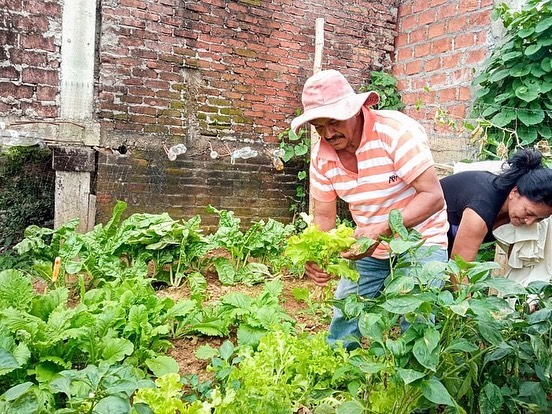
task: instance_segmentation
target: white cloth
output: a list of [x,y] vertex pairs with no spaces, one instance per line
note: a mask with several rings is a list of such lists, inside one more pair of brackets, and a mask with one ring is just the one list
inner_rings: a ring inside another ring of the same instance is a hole
[[514,226],[511,224],[506,224],[497,228],[493,232],[498,244],[502,247],[505,252],[509,251],[508,260],[508,265],[504,276],[526,286],[533,281],[541,281],[550,282],[552,278],[552,219],[551,217],[529,226]]

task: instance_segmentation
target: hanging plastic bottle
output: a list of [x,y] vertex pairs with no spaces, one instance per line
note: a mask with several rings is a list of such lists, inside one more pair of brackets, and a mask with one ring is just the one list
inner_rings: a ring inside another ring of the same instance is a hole
[[259,153],[255,150],[251,149],[251,147],[247,146],[233,151],[231,157],[231,164],[235,164],[235,160],[239,158],[246,159],[252,158],[257,156],[258,154]]
[[285,154],[285,153],[284,149],[280,148],[273,151],[275,152],[273,153],[274,157],[281,158],[283,158]]
[[272,159],[273,165],[277,171],[280,171],[284,169],[284,164],[281,158],[277,157],[273,157],[273,161]]
[[31,131],[21,131],[10,129],[6,129],[0,128],[0,146],[4,146],[8,147],[15,146],[30,146],[37,145],[44,146],[44,143],[42,139],[40,139],[36,133]]
[[180,144],[173,145],[167,152],[167,157],[168,155],[169,160],[173,161],[176,160],[177,156],[183,154],[187,152],[187,148],[184,144],[180,143]]

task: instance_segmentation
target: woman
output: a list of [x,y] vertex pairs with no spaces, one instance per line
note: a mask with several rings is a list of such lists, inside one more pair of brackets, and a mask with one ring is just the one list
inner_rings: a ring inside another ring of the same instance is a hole
[[495,240],[491,231],[508,222],[515,226],[530,225],[552,215],[552,169],[543,167],[541,153],[534,149],[525,149],[519,151],[508,160],[502,173],[498,175],[483,171],[467,171],[451,175],[440,180],[447,206],[449,227],[449,257],[459,256],[466,261],[474,261],[482,243]]

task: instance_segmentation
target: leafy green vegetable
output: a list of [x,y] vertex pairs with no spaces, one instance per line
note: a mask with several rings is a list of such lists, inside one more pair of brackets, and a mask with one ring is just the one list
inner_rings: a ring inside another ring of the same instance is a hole
[[356,281],[359,277],[358,271],[351,266],[350,261],[341,257],[340,253],[350,248],[356,241],[353,235],[354,231],[352,228],[342,224],[331,230],[326,232],[319,230],[317,226],[310,224],[300,234],[289,237],[284,254],[289,257],[294,265],[299,265],[303,266],[308,262],[313,262],[328,273]]

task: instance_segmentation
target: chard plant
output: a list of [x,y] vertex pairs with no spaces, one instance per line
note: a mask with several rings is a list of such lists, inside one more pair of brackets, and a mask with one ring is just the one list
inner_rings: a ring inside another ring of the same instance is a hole
[[[279,271],[286,263],[281,259],[286,240],[293,232],[295,228],[291,225],[285,225],[274,220],[254,222],[247,231],[242,232],[240,219],[236,217],[232,211],[222,210],[209,206],[208,211],[219,215],[219,225],[217,231],[210,236],[211,249],[222,249],[227,255],[220,255],[212,259],[220,281],[226,285],[232,285],[238,283],[243,283],[250,285],[261,282],[271,277],[273,271]],[[271,264],[275,264],[274,269]]]
[[[33,261],[33,272],[54,285],[59,286],[65,284],[65,275],[76,275],[86,282],[87,287],[98,286],[102,281],[139,276],[152,276],[168,282],[169,272],[162,271],[165,265],[170,266],[173,277],[169,282],[180,283],[185,273],[201,267],[199,263],[208,250],[208,241],[201,233],[199,216],[193,217],[185,223],[171,219],[167,214],[134,214],[122,221],[122,217],[127,205],[119,200],[114,208],[112,217],[106,225],[98,224],[92,231],[82,234],[76,231],[78,220],[72,220],[57,229],[41,228],[37,226],[29,226],[25,231],[25,238],[13,248],[21,255]],[[61,269],[57,284],[51,278],[54,261],[58,255],[61,259]]]

